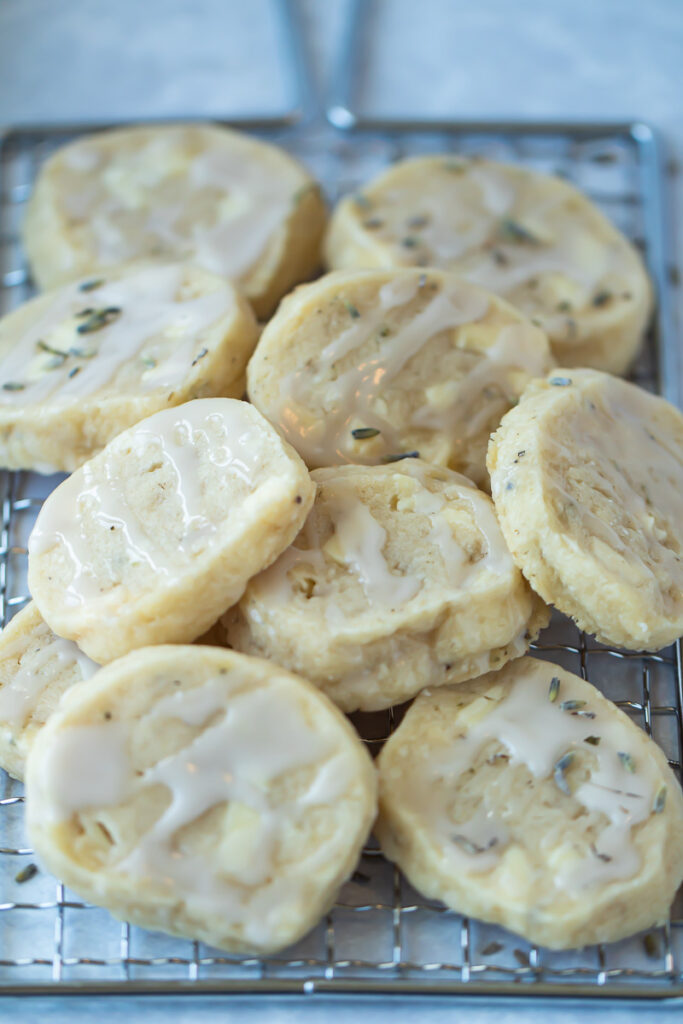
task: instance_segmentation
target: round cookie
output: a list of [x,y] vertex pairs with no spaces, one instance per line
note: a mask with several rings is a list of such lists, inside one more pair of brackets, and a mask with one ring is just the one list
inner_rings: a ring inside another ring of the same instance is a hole
[[656,650],[673,642],[683,631],[683,414],[664,400],[626,382],[595,370],[557,370],[547,379],[533,383],[516,408],[507,414],[490,442],[488,462],[496,511],[509,548],[534,590],[603,642],[635,650]]
[[376,831],[386,857],[396,862],[417,890],[459,912],[509,928],[534,943],[557,949],[614,941],[664,921],[683,874],[683,795],[662,751],[630,719],[587,682],[552,664],[525,657],[472,683],[422,693],[379,754],[380,810]]
[[481,486],[489,486],[485,466],[487,440],[502,416],[516,401],[530,379],[545,374],[553,364],[545,335],[505,302],[454,275],[438,270],[390,270],[332,273],[288,296],[263,332],[247,370],[249,399],[279,428],[312,469],[342,463],[378,464],[415,451],[426,461],[462,472]]
[[303,524],[316,492],[302,461],[253,407],[238,400],[202,399],[154,415],[116,437],[106,448],[61,484],[46,499],[29,540],[28,586],[43,617],[56,633],[71,640],[101,665],[134,649],[153,644],[190,641],[205,632],[225,610],[240,597],[249,578],[270,564],[292,541]]
[[527,586],[505,546],[489,497],[458,474],[413,459],[383,467],[347,466],[313,471],[318,496],[297,541],[267,570],[251,580],[240,603],[223,618],[228,644],[239,650],[268,657],[316,683],[343,711],[382,709],[409,699],[423,688],[473,678],[522,654],[548,620],[547,610]]
[[23,226],[24,242],[35,281],[47,289],[91,272],[107,272],[112,265],[143,259],[186,260],[238,282],[260,319],[268,317],[283,294],[318,268],[326,211],[318,186],[304,168],[279,148],[216,125],[193,123],[126,128],[83,137],[57,151],[41,169]]
[[109,909],[114,915],[138,925],[201,941],[234,952],[270,953],[286,947],[304,935],[330,907],[341,884],[354,869],[376,812],[376,776],[370,757],[350,724],[312,685],[274,665],[217,648],[170,646],[136,651],[102,670],[89,686],[74,686],[30,753],[27,774],[27,832],[42,863],[82,897]]
[[0,320],[0,467],[34,469],[40,472],[73,471],[121,431],[157,411],[192,399],[217,395],[238,398],[244,394],[246,365],[258,338],[257,326],[249,306],[228,281],[190,265],[139,265],[67,285],[33,299]]
[[56,708],[63,693],[76,683],[93,675],[99,667],[82,653],[73,642],[56,637],[42,617],[32,601],[6,625],[0,634],[0,766],[16,778],[23,779],[26,756],[39,731]]
[[625,373],[640,345],[652,310],[652,290],[638,251],[583,194],[567,182],[520,167],[483,160],[441,155],[402,160],[366,185],[361,193],[342,199],[332,217],[326,243],[327,264],[334,269],[393,266],[437,266],[450,269],[504,297],[543,327],[549,336],[555,357],[564,365],[590,366],[616,373]]

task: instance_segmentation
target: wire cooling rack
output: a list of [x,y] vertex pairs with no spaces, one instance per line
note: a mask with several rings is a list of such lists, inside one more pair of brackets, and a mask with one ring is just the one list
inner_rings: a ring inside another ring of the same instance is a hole
[[[679,898],[666,925],[624,942],[559,953],[533,946],[497,927],[466,919],[419,895],[370,842],[356,871],[327,917],[295,947],[268,958],[232,956],[198,943],[156,934],[115,921],[107,912],[86,904],[42,871],[21,882],[33,857],[23,833],[22,785],[0,774],[0,993],[185,991],[304,992],[318,991],[620,996],[656,998],[683,996],[683,902]],[[634,372],[634,380],[677,401],[679,376],[666,279],[666,241],[663,234],[662,171],[655,138],[645,125],[511,125],[360,123],[346,107],[346,132],[282,122],[241,124],[290,149],[322,180],[332,201],[402,156],[432,151],[475,152],[562,175],[584,190],[643,251],[660,294],[657,320]],[[680,773],[683,744],[682,719],[683,683],[680,645],[650,656],[605,648],[557,614],[536,647],[535,653],[589,679],[620,706],[663,747],[673,768]],[[19,238],[21,216],[39,166],[54,149],[82,131],[83,127],[13,129],[0,140],[0,313],[10,310],[32,294]],[[0,615],[3,625],[26,601],[26,541],[41,502],[58,480],[27,473],[0,473]],[[353,718],[374,754],[398,721],[400,709]]]

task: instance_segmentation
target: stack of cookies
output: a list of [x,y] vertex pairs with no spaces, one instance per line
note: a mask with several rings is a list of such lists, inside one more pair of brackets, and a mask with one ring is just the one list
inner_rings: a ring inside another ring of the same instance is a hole
[[[304,169],[275,147],[216,126],[174,125],[112,132],[81,139],[55,154],[41,170],[25,223],[25,247],[41,294],[0,321],[0,466],[71,474],[45,501],[28,544],[31,601],[0,637],[0,765],[26,782],[28,832],[42,863],[81,896],[129,921],[239,952],[271,953],[296,941],[321,918],[354,868],[372,825],[385,853],[422,893],[554,949],[615,940],[664,920],[682,875],[683,795],[662,751],[589,682],[526,654],[555,607],[604,643],[633,651],[660,650],[683,633],[683,416],[669,404],[621,379],[638,351],[651,314],[652,294],[646,271],[631,244],[571,185],[521,168],[443,155],[404,161],[338,204],[328,227],[320,189]],[[384,709],[413,701],[374,765],[347,713]]]

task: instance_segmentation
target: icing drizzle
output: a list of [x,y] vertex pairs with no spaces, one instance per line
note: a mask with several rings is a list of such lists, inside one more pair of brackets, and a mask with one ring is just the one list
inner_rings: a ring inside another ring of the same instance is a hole
[[[485,792],[476,814],[468,821],[455,825],[449,813],[458,801],[452,795],[452,787],[474,762],[488,741],[496,741],[505,749],[511,765],[524,764],[536,779],[554,778],[562,792],[570,792],[563,775],[578,750],[594,759],[586,777],[571,794],[588,812],[601,812],[608,820],[598,833],[592,850],[587,846],[583,857],[557,858],[554,876],[555,889],[570,894],[596,883],[631,877],[640,869],[640,856],[632,840],[631,829],[652,815],[658,771],[640,744],[637,758],[628,754],[633,741],[626,724],[587,697],[584,688],[577,692],[570,677],[562,675],[557,700],[549,700],[549,684],[555,666],[528,659],[523,673],[518,674],[507,696],[460,735],[444,753],[412,765],[408,799],[427,814],[446,856],[457,858],[468,871],[483,872],[499,866],[509,841],[508,825],[490,809]],[[586,736],[599,737],[599,744],[587,743]]]
[[[403,452],[406,429],[431,429],[455,439],[467,437],[481,429],[476,412],[488,422],[497,410],[500,414],[510,406],[508,376],[514,368],[536,376],[547,371],[548,356],[535,328],[523,323],[502,326],[494,344],[479,352],[462,349],[463,376],[450,382],[447,400],[434,407],[426,405],[401,424],[392,423],[387,415],[385,399],[401,370],[433,339],[444,332],[484,318],[490,308],[487,296],[458,282],[431,294],[426,304],[397,328],[389,328],[385,321],[387,312],[411,302],[419,293],[423,275],[416,271],[400,271],[379,290],[376,304],[358,316],[322,350],[312,366],[307,365],[286,375],[281,383],[277,420],[287,438],[312,468],[344,463],[378,463],[384,455]],[[366,440],[361,448],[354,442],[352,431],[359,427],[378,431],[370,446]],[[313,420],[309,411],[318,408],[320,394],[324,403],[319,415]]]
[[[292,699],[290,683],[276,679],[259,688],[235,671],[190,690],[178,691],[160,699],[148,714],[156,721],[175,719],[201,729],[184,745],[137,776],[133,776],[122,723],[66,727],[53,736],[43,762],[43,778],[57,822],[76,812],[118,805],[146,787],[162,785],[171,798],[159,815],[123,855],[114,870],[164,884],[199,911],[220,911],[227,922],[243,921],[246,937],[257,944],[284,908],[302,900],[311,871],[322,867],[340,838],[334,832],[314,850],[297,851],[295,860],[286,851],[287,832],[298,825],[313,807],[332,804],[344,798],[356,781],[356,768],[351,750],[341,742],[339,733],[309,719]],[[184,830],[216,806],[224,806],[226,816],[218,863],[194,849]],[[289,788],[278,796],[277,781],[285,775],[303,773],[295,794]],[[96,759],[98,774],[90,769]]]
[[[136,392],[181,385],[187,375],[198,347],[198,336],[231,310],[234,301],[231,289],[224,286],[194,298],[182,298],[180,290],[185,273],[181,265],[145,267],[83,292],[81,282],[63,287],[46,301],[41,299],[42,311],[26,328],[18,342],[6,348],[0,363],[0,405],[23,406],[48,400],[66,403],[94,395],[112,386],[124,365],[135,359],[140,359],[139,373],[133,387]],[[116,311],[99,326],[96,317],[106,310]],[[88,325],[89,316],[97,328],[82,334],[78,329]]]
[[[152,571],[172,580],[182,568],[182,562],[205,547],[218,527],[204,515],[203,479],[200,470],[200,445],[211,463],[253,490],[256,455],[250,443],[250,425],[243,413],[244,403],[228,399],[204,399],[155,414],[114,440],[101,454],[75,472],[52,493],[43,506],[29,539],[29,559],[60,545],[71,565],[71,578],[65,589],[65,601],[71,606],[83,604],[100,595],[107,581],[95,566],[95,553],[100,545],[111,544],[111,532],[122,538],[126,565],[146,564]],[[141,472],[148,466],[165,466],[171,470],[173,489],[165,489],[162,497],[171,517],[179,512],[180,531],[175,552],[163,551],[143,513],[126,495],[120,473],[113,459],[125,444],[136,455]]]

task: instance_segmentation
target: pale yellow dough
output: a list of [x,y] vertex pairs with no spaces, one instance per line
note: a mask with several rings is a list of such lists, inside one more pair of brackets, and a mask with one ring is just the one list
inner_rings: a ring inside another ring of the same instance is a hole
[[251,580],[240,603],[223,618],[228,643],[236,649],[270,658],[309,678],[345,711],[382,709],[409,699],[427,685],[436,686],[472,678],[523,654],[548,620],[547,610],[527,586],[506,548],[488,496],[458,474],[412,459],[384,467],[351,466],[317,470],[311,476],[318,488],[316,502],[298,539],[268,570]]
[[503,926],[542,946],[558,949],[615,941],[664,921],[683,874],[683,795],[662,751],[633,722],[586,681],[546,662],[524,657],[472,683],[420,694],[379,755],[380,811],[376,831],[386,857],[395,861],[418,891],[459,912]]
[[267,662],[211,647],[168,646],[137,651],[103,669],[91,683],[74,687],[40,735],[29,756],[27,775],[27,831],[42,864],[82,897],[135,924],[208,943],[232,952],[272,953],[291,944],[307,932],[331,905],[341,884],[353,871],[376,812],[376,774],[365,748],[346,719],[311,684]]
[[326,241],[326,257],[329,268],[408,266],[438,266],[451,269],[507,299],[546,330],[556,357],[563,365],[592,367],[623,374],[639,349],[652,309],[652,288],[637,250],[584,195],[568,182],[520,167],[479,159],[467,159],[443,154],[402,160],[365,185],[361,192],[343,199],[333,213]]
[[565,369],[531,385],[516,408],[506,415],[490,443],[488,461],[493,497],[501,528],[515,560],[536,591],[604,643],[636,650],[658,650],[683,634],[683,414],[664,400],[624,381],[596,371]]
[[377,464],[402,453],[417,451],[424,460],[464,473],[481,486],[488,487],[485,459],[488,438],[506,411],[514,404],[530,379],[545,374],[553,364],[545,334],[499,298],[453,274],[439,270],[391,269],[332,273],[288,296],[263,332],[247,370],[249,399],[280,429],[312,469],[343,463]]
[[63,693],[77,682],[90,677],[99,668],[70,641],[64,640],[55,635],[41,616],[35,604],[31,602],[7,624],[0,635],[0,766],[16,778],[23,779],[26,756],[39,731],[56,708]]
[[193,123],[134,127],[83,137],[57,151],[41,169],[24,223],[24,241],[33,276],[41,288],[49,288],[92,272],[108,271],[112,265],[139,259],[187,260],[238,282],[260,319],[268,317],[286,291],[318,269],[326,212],[318,186],[305,169],[280,148],[216,125]]
[[54,490],[44,503],[29,541],[28,586],[43,617],[56,633],[73,641],[101,665],[138,647],[169,642],[189,642],[203,633],[241,596],[249,578],[269,565],[295,538],[313,501],[315,488],[301,459],[251,405],[231,399],[203,399],[158,413],[119,435],[101,452]]
[[139,265],[71,283],[29,301],[0,320],[0,466],[13,469],[33,469],[40,472],[73,471],[123,430],[155,412],[197,398],[217,396],[241,398],[244,393],[246,365],[258,338],[257,324],[248,303],[227,280],[190,265]]

